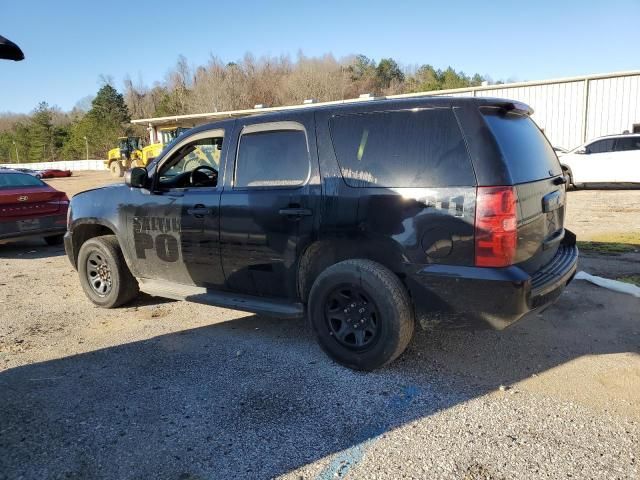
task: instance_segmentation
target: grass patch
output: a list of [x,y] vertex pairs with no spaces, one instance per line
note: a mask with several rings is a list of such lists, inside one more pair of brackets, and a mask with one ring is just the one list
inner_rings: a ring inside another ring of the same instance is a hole
[[578,246],[581,250],[604,254],[617,255],[631,252],[640,251],[640,232],[614,232],[590,236],[588,241],[577,241]]
[[633,284],[637,286],[640,286],[640,275],[630,275],[628,276],[623,276],[618,278],[617,280],[627,283]]
[[580,250],[612,255],[617,255],[636,251],[639,247],[623,243],[606,242],[584,241],[578,241],[577,244]]
[[633,245],[640,248],[640,230],[635,232],[615,232],[603,234],[597,234],[589,237],[589,241],[593,242],[604,243],[624,244],[628,244]]

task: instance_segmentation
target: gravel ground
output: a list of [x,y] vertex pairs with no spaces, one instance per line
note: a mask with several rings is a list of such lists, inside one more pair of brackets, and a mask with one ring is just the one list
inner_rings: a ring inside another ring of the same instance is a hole
[[[503,331],[420,328],[407,353],[390,366],[370,374],[357,373],[336,365],[323,355],[303,321],[261,318],[246,313],[143,296],[126,308],[107,310],[95,308],[85,297],[62,249],[36,240],[0,246],[0,478],[146,479],[153,478],[182,480],[236,478],[330,479],[335,478],[640,478],[640,300],[578,281],[572,283],[554,306]],[[581,269],[613,278],[640,273],[640,252],[615,256],[583,255]],[[79,189],[88,176],[50,182]],[[580,224],[571,215],[567,223]]]

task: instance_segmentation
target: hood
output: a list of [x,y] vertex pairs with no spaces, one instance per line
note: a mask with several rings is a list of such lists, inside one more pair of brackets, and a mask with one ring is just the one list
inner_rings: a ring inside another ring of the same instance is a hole
[[91,192],[98,192],[109,191],[113,190],[113,194],[116,195],[118,190],[129,189],[129,187],[123,183],[116,183],[114,184],[110,184],[103,186],[90,189],[79,192],[73,195],[73,198],[77,197],[82,196]]

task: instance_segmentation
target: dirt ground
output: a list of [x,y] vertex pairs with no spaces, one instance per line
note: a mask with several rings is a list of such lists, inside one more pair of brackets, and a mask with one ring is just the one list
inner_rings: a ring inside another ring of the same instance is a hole
[[[368,375],[338,367],[324,356],[303,321],[268,319],[241,312],[142,296],[128,307],[112,310],[98,309],[87,301],[61,247],[48,247],[39,239],[0,246],[0,479],[29,478],[158,478],[189,480],[212,478],[285,478],[290,479],[377,478],[640,478],[640,299],[575,280],[552,307],[503,331],[420,328],[409,349],[396,363]],[[570,191],[567,224],[584,241],[640,228],[640,191]],[[589,251],[582,252],[580,269],[610,278],[640,274],[640,251],[608,256]],[[51,184],[71,194],[113,180],[106,172],[80,172],[72,178],[50,180]]]

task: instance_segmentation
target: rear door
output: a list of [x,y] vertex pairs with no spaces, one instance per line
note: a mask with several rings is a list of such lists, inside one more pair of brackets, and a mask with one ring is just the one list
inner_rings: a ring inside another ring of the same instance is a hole
[[614,147],[615,164],[616,170],[614,173],[616,182],[627,183],[640,183],[640,136],[630,136],[628,137],[620,137],[616,139]]
[[220,208],[220,233],[222,262],[228,290],[253,295],[295,299],[297,293],[295,276],[298,255],[314,236],[320,193],[319,175],[313,118],[309,112],[298,112],[279,117],[277,122],[268,122],[256,117],[237,120],[234,150],[230,150]]
[[518,201],[517,246],[515,262],[528,272],[532,273],[548,262],[555,254],[564,234],[564,223],[566,192],[560,164],[552,147],[542,132],[526,114],[506,113],[499,108],[483,107],[482,113],[499,147],[516,191]]
[[604,183],[616,181],[619,157],[614,152],[614,139],[607,138],[595,141],[585,147],[585,152],[582,156],[583,158],[581,171],[583,171],[584,180],[576,180],[576,181],[588,183]]

